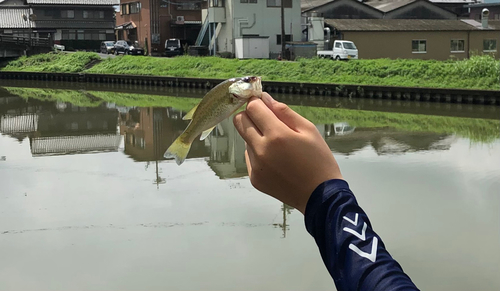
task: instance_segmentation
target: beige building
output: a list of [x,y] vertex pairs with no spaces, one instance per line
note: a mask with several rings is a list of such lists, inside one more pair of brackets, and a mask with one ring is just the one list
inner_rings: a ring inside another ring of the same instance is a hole
[[325,25],[331,29],[335,38],[353,41],[359,49],[359,58],[364,59],[386,58],[395,59],[399,58],[412,59],[427,59],[446,60],[451,58],[458,59],[468,58],[472,54],[491,54],[499,58],[498,46],[500,42],[500,21],[489,21],[488,26],[484,29],[480,23],[473,20],[448,20],[426,19],[325,19]]

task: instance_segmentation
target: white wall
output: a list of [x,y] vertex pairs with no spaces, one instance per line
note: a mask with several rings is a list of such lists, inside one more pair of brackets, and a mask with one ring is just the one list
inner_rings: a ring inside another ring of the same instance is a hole
[[[217,50],[233,52],[234,43],[233,42],[234,38],[240,37],[240,26],[244,27],[254,25],[250,28],[243,28],[242,33],[246,35],[252,34],[262,36],[269,36],[269,50],[276,53],[281,50],[281,45],[277,45],[276,40],[276,35],[281,35],[281,20],[279,7],[267,7],[267,0],[257,0],[259,3],[240,3],[240,0],[226,0],[226,23],[224,24],[218,37]],[[293,0],[292,8],[285,8],[285,34],[293,34],[293,41],[301,41],[301,19],[300,0]],[[254,14],[255,16],[255,24],[254,21]]]

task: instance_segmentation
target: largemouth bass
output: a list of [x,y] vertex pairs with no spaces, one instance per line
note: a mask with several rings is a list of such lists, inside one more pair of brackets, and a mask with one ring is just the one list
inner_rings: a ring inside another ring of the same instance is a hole
[[177,164],[179,165],[183,163],[190,149],[192,143],[197,136],[201,134],[200,140],[204,140],[208,136],[218,123],[229,117],[253,96],[260,98],[262,93],[261,77],[249,76],[245,77],[228,79],[219,84],[208,92],[198,104],[183,117],[184,120],[192,120],[182,134],[172,143],[163,156],[168,159],[175,158]]

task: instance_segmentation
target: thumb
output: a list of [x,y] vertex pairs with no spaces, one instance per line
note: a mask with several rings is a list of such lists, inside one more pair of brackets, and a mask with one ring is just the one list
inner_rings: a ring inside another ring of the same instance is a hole
[[299,131],[303,128],[309,124],[309,121],[291,109],[290,107],[283,103],[274,100],[268,93],[264,92],[262,94],[262,99],[266,106],[270,108],[270,109],[275,115],[279,119],[286,125],[290,128],[295,131]]

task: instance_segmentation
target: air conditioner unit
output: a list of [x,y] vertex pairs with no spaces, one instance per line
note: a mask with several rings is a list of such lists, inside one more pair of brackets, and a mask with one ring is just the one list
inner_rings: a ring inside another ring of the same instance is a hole
[[176,24],[184,24],[184,16],[177,16],[176,19]]

